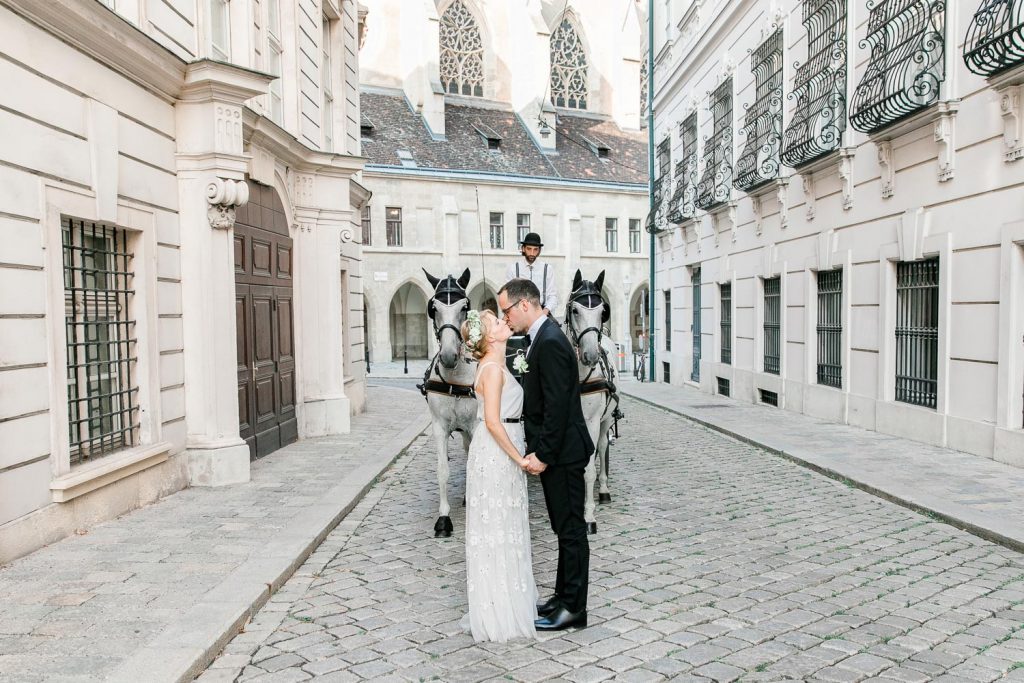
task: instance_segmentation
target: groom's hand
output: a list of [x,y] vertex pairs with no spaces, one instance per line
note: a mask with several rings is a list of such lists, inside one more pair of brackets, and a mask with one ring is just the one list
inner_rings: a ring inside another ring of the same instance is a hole
[[535,453],[531,453],[525,457],[527,462],[525,467],[528,472],[535,475],[539,475],[546,469],[547,465],[541,461],[537,457]]

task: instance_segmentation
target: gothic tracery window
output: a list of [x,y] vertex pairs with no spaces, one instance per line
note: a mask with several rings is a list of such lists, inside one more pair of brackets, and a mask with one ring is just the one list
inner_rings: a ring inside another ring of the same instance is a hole
[[551,72],[550,81],[551,101],[555,106],[576,109],[586,109],[588,93],[587,78],[588,69],[585,51],[575,28],[568,18],[564,18],[559,26],[553,33],[550,40]]
[[645,55],[640,67],[640,81],[641,85],[640,104],[640,114],[641,118],[645,118],[647,115],[648,97],[648,65],[647,56]]
[[440,74],[442,85],[447,93],[479,97],[483,97],[483,49],[480,31],[475,19],[462,0],[454,0],[442,15],[440,25]]

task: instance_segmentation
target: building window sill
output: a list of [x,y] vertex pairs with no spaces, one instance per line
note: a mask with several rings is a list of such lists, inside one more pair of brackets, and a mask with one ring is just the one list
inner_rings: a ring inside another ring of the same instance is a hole
[[159,443],[132,448],[104,458],[96,462],[75,468],[69,473],[61,476],[52,481],[50,486],[53,502],[61,503],[70,501],[80,496],[164,462],[168,459],[171,446],[167,441]]

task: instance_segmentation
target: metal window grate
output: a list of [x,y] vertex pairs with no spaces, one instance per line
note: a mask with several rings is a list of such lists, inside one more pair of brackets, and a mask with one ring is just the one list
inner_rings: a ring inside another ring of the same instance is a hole
[[797,69],[791,97],[798,100],[791,121],[784,134],[785,143],[781,154],[783,163],[797,169],[839,148],[846,125],[847,31],[847,13],[846,0],[803,0],[802,22],[808,33],[807,61]]
[[780,371],[781,343],[780,335],[781,325],[781,296],[780,277],[768,278],[763,281],[764,289],[764,320],[763,324],[764,340],[764,372],[779,375]]
[[392,247],[401,247],[403,242],[402,227],[402,208],[388,207],[385,209],[386,219],[386,234],[387,246]]
[[842,368],[841,359],[842,313],[842,270],[818,272],[817,278],[818,296],[817,319],[817,383],[841,389],[841,380]]
[[744,132],[746,136],[746,143],[736,165],[736,187],[742,190],[750,191],[778,177],[780,166],[780,153],[782,134],[783,43],[782,29],[776,31],[751,54],[751,65],[755,80],[755,100],[745,114]]
[[717,394],[728,397],[730,396],[730,380],[726,378],[717,377]]
[[489,219],[489,245],[491,249],[499,250],[504,248],[504,214],[500,212],[490,212]]
[[670,209],[671,173],[671,138],[667,136],[657,145],[657,171],[653,186],[652,209],[648,217],[646,228],[649,233],[655,234],[664,230],[668,227],[667,222]]
[[777,407],[778,407],[778,396],[777,392],[769,391],[770,390],[760,389],[759,392],[760,403]]
[[937,402],[939,282],[939,262],[937,258],[897,264],[896,355],[896,401],[934,408]]
[[667,384],[671,383],[670,363],[662,361],[662,372],[663,382]]
[[728,78],[712,92],[710,107],[713,124],[713,132],[711,137],[705,141],[704,156],[704,172],[699,181],[696,193],[696,204],[700,209],[709,210],[728,201],[731,197],[731,191],[733,175],[733,106],[732,79]]
[[672,313],[671,290],[664,290],[664,329],[665,351],[671,351],[672,329]]
[[868,3],[870,15],[866,37],[862,44],[871,48],[870,61],[854,93],[850,114],[850,125],[863,132],[875,132],[928,106],[938,99],[940,86],[945,77],[945,0],[878,0]]
[[731,283],[720,285],[720,326],[721,344],[720,348],[721,362],[727,364],[731,364],[731,358],[732,306],[732,292]]
[[995,75],[1024,62],[1024,0],[983,0],[972,18],[963,47],[963,56],[968,69],[974,73],[983,76]]
[[92,460],[138,443],[139,411],[133,375],[137,375],[135,322],[131,317],[131,306],[134,289],[133,254],[129,249],[126,231],[100,224],[64,218],[62,222],[62,240],[63,246],[70,461],[72,465]]
[[692,287],[692,343],[693,349],[691,379],[698,382],[700,378],[701,344],[702,340],[701,319],[701,270],[698,266],[692,269],[691,283]]
[[361,220],[362,226],[362,245],[369,246],[372,244],[372,231],[371,208],[369,203],[362,208]]
[[694,216],[696,209],[695,205],[698,180],[698,159],[697,120],[695,112],[689,116],[680,124],[681,156],[675,167],[675,189],[669,203],[668,220],[673,223],[680,223]]

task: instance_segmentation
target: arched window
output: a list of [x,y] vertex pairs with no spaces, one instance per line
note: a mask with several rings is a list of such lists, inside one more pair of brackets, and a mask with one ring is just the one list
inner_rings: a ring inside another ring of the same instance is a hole
[[565,18],[551,36],[551,75],[550,79],[551,101],[555,106],[576,109],[586,109],[588,93],[587,76],[587,62],[585,52],[576,30],[568,18]]
[[442,14],[440,28],[440,76],[443,87],[447,93],[483,97],[483,49],[480,31],[476,21],[462,0],[454,0]]

